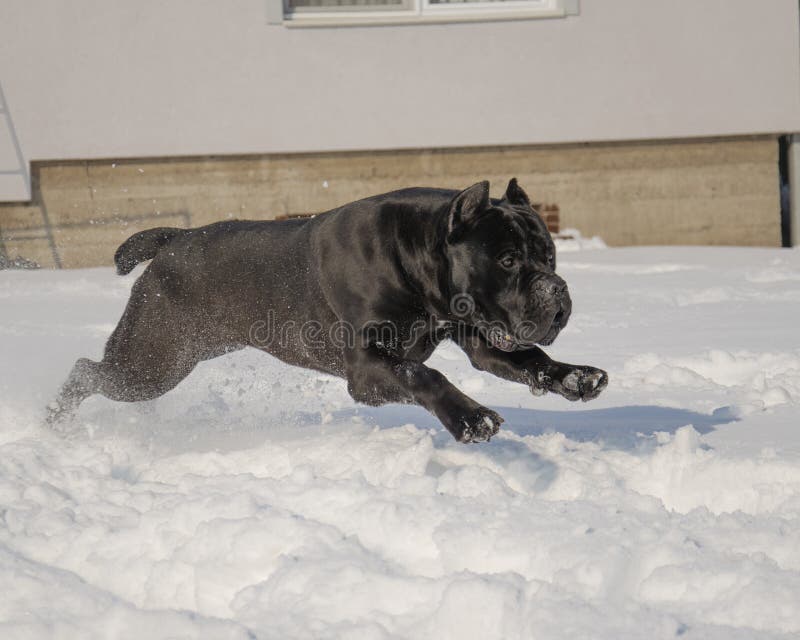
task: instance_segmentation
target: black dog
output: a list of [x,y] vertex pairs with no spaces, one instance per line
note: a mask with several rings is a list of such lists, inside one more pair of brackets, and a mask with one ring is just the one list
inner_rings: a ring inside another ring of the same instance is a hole
[[51,422],[73,412],[84,398],[97,392],[120,402],[153,399],[175,387],[200,362],[250,345],[265,350],[283,361],[346,378],[351,397],[370,406],[393,402],[419,404],[437,416],[454,437],[463,442],[485,441],[498,432],[502,417],[463,394],[439,372],[423,364],[443,338],[457,341],[477,368],[528,386],[535,395],[552,391],[572,400],[595,398],[607,384],[607,373],[593,367],[564,364],[552,360],[535,344],[550,345],[570,318],[571,302],[565,282],[555,274],[555,248],[549,232],[514,178],[502,200],[491,200],[486,180],[460,192],[442,189],[412,188],[360,200],[312,218],[281,221],[226,221],[195,229],[160,228],[137,233],[120,246],[114,258],[119,274],[126,274],[142,261],[154,259],[134,285],[126,310],[106,346],[103,361],[78,360],[50,413]]

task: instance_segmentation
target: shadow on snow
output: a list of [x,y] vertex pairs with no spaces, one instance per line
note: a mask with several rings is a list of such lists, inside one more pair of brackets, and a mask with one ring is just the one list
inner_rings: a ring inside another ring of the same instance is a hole
[[[600,442],[609,447],[626,450],[636,449],[642,442],[642,437],[651,437],[657,432],[673,433],[682,426],[691,425],[700,434],[710,433],[719,425],[735,422],[737,418],[728,407],[719,408],[709,415],[680,408],[643,405],[632,405],[611,408],[565,411],[539,410],[498,406],[491,407],[506,419],[500,430],[510,431],[521,436],[535,436],[556,432],[564,434],[569,439],[579,442]],[[336,411],[333,416],[336,421],[360,416],[366,423],[385,428],[390,428],[412,423],[421,428],[442,428],[437,419],[424,410],[416,406],[391,405],[377,408],[361,407]],[[319,419],[319,415],[308,415],[309,419]]]

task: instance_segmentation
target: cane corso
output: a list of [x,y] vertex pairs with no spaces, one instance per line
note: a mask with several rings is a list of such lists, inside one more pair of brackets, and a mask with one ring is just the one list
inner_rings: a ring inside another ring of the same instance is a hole
[[460,191],[429,188],[410,188],[364,199],[312,217],[274,221],[225,221],[194,229],[158,228],[137,233],[121,245],[114,258],[119,274],[128,274],[140,261],[153,260],[134,284],[124,314],[107,343],[102,361],[78,360],[49,414],[52,422],[72,413],[84,398],[96,393],[121,402],[154,399],[175,387],[200,362],[250,345],[289,363],[345,378],[351,398],[364,404],[413,403],[428,409],[461,442],[487,441],[504,420],[457,389],[442,373],[423,364],[442,340],[456,340],[476,368],[527,386],[536,395],[551,391],[571,400],[592,400],[607,386],[607,374],[600,369],[552,361],[537,345],[550,345],[568,321],[572,306],[566,283],[556,273],[555,247],[548,230],[514,178],[502,199],[491,199],[487,180]]

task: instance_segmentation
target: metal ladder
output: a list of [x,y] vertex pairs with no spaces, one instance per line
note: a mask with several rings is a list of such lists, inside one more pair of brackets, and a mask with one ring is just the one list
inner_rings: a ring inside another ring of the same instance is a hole
[[6,127],[15,150],[18,167],[13,170],[7,170],[0,168],[0,176],[15,175],[21,176],[24,181],[27,193],[27,199],[31,198],[31,178],[28,167],[23,156],[21,148],[2,87],[2,83],[0,83],[0,115],[4,118]]
[[[26,192],[24,200],[29,201],[33,199],[31,176],[28,164],[24,158],[16,131],[1,83],[0,84],[0,115],[5,121],[5,126],[15,151],[17,165],[17,169],[7,169],[0,167],[0,176],[20,176],[23,180]],[[62,267],[45,208],[42,203],[42,213],[45,230],[45,235],[53,255],[54,265],[58,268]],[[0,258],[8,260],[6,248],[2,235],[0,235]]]

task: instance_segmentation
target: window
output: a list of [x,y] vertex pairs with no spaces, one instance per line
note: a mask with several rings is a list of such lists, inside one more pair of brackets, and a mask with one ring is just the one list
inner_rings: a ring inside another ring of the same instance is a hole
[[288,26],[309,26],[441,22],[559,17],[578,14],[579,0],[269,0],[270,23],[282,23]]

